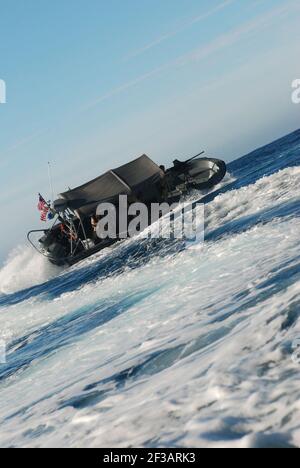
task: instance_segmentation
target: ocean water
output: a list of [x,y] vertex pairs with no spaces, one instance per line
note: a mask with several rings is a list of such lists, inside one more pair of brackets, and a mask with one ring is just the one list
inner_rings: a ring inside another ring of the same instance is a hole
[[206,243],[186,244],[179,242],[130,239],[66,271],[53,267],[28,247],[21,247],[12,252],[0,273],[0,339],[7,344],[7,362],[0,365],[0,447],[300,447],[300,364],[293,358],[293,342],[300,337],[300,130],[230,164],[227,179],[210,194],[192,194],[205,202]]

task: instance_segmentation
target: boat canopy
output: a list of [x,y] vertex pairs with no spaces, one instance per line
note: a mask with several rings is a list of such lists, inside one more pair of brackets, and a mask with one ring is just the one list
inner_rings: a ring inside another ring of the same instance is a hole
[[68,207],[82,217],[87,217],[95,214],[98,204],[108,202],[118,205],[119,195],[127,195],[133,201],[139,201],[144,203],[159,202],[161,199],[161,181],[164,177],[164,172],[148,156],[144,155],[139,158],[125,165],[113,170],[109,171],[103,175],[81,186],[61,194],[60,196],[67,201]]

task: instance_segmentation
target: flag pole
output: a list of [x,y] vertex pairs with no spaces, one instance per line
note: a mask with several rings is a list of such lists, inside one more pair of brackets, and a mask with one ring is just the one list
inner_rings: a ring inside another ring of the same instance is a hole
[[48,161],[48,173],[50,189],[52,198],[52,202],[54,202],[54,192],[52,180],[51,165],[50,161],[49,163]]

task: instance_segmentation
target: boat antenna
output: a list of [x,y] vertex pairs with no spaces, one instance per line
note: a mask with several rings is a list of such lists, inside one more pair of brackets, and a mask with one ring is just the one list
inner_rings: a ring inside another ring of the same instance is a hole
[[48,172],[49,182],[50,190],[52,198],[52,202],[54,202],[54,191],[53,186],[52,177],[51,162],[48,162]]

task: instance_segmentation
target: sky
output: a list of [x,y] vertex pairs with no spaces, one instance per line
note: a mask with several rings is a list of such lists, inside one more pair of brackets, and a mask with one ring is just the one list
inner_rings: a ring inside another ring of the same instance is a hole
[[294,0],[121,0],[0,0],[0,79],[6,82],[6,104],[0,104],[0,205],[3,225],[10,227],[0,233],[0,265],[14,246],[25,244],[27,230],[42,228],[37,210],[37,195],[40,191],[47,199],[51,196],[48,180],[47,162],[51,161],[55,194],[80,184],[110,169],[146,153],[160,164],[170,164],[173,159],[188,157],[205,149],[207,154],[231,161],[300,127],[300,107],[291,102],[291,82],[300,76],[300,1]]

